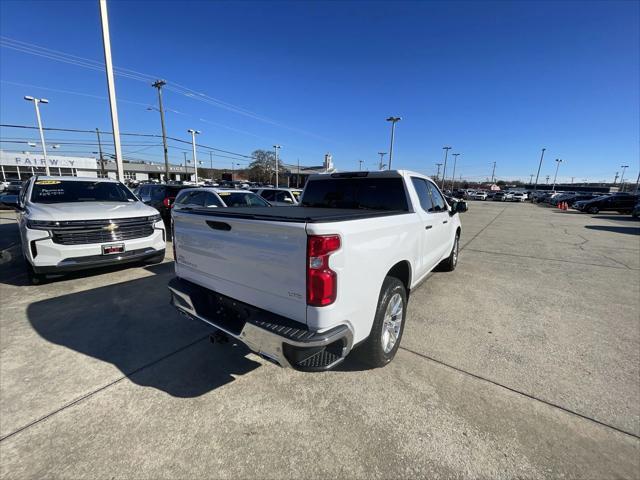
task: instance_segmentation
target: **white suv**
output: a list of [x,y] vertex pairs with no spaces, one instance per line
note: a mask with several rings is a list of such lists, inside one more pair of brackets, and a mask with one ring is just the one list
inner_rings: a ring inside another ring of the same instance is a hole
[[162,261],[165,253],[165,228],[158,211],[138,200],[126,186],[116,180],[78,177],[52,177],[34,176],[25,183],[14,203],[4,203],[16,209],[22,244],[22,251],[26,260],[29,277],[32,283],[39,283],[49,274],[57,274],[101,266],[136,261]]

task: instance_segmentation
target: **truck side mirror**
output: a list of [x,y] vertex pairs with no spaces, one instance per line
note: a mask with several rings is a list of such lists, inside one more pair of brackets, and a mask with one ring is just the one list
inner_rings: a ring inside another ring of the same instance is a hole
[[462,213],[467,211],[468,207],[467,202],[463,201],[454,201],[451,207],[450,213],[453,215],[457,213]]

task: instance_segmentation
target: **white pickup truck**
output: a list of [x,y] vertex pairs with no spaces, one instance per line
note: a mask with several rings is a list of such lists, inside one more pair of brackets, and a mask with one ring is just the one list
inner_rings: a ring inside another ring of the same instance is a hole
[[450,271],[456,267],[461,226],[458,213],[467,210],[464,202],[447,203],[436,184],[423,175],[407,171],[343,173],[310,176],[301,197],[301,205],[297,207],[215,209],[199,208],[174,210],[172,219],[176,278],[169,282],[172,304],[184,315],[206,322],[225,334],[234,337],[265,358],[277,364],[303,370],[325,370],[339,364],[356,345],[364,361],[377,368],[392,360],[400,344],[410,291],[435,268]]

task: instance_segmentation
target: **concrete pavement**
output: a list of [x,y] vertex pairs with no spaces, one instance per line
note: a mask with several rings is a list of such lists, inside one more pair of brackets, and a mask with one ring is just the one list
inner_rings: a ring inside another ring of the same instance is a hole
[[395,360],[384,369],[368,370],[352,359],[333,372],[310,374],[277,368],[237,345],[209,345],[207,327],[178,316],[168,304],[166,285],[173,272],[170,259],[162,265],[86,273],[37,287],[25,285],[11,215],[0,211],[0,318],[0,473],[3,478],[319,478],[340,476],[366,478],[416,477],[539,478],[640,478],[640,224],[617,215],[592,216],[554,210],[534,205],[473,202],[463,218],[462,252],[458,269],[452,273],[436,273],[412,293],[402,346]]

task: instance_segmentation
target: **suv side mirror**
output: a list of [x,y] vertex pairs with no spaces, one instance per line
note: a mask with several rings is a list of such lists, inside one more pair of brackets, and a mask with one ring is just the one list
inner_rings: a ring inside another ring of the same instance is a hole
[[457,213],[462,213],[467,211],[468,209],[467,202],[463,201],[454,201],[451,206],[450,214],[453,215]]

